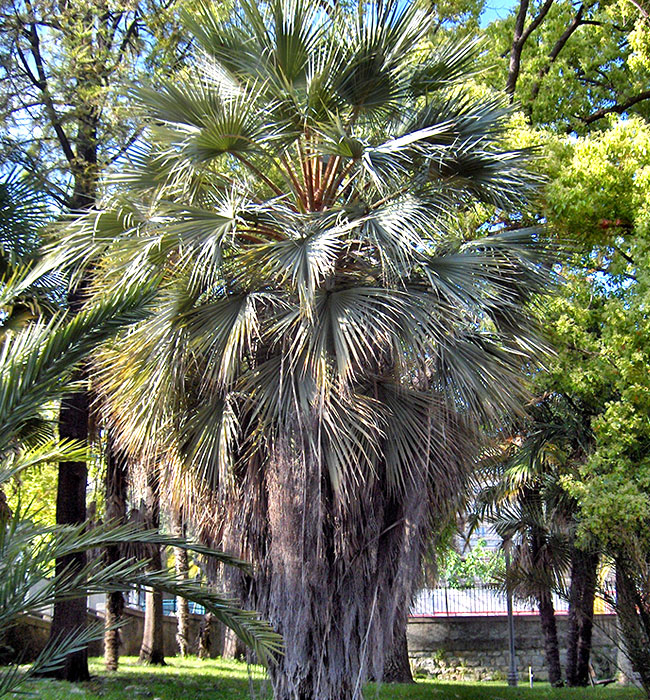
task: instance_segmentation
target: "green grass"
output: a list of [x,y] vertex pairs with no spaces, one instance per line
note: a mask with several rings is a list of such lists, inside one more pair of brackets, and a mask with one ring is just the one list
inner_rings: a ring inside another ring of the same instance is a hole
[[[250,698],[271,698],[270,688],[260,668],[222,659],[201,661],[192,658],[183,660],[171,657],[166,667],[140,667],[134,657],[120,659],[120,670],[115,674],[106,674],[101,659],[92,659],[91,664],[91,682],[72,685],[48,680],[41,680],[29,684],[22,690],[31,692],[29,697],[22,693],[15,698],[31,697],[46,700],[136,700],[144,698],[163,700],[246,700]],[[575,689],[552,689],[546,684],[537,684],[533,690],[527,687],[511,688],[502,683],[447,683],[421,680],[415,685],[385,685],[379,688],[371,685],[366,689],[367,700],[644,700],[645,694],[637,689],[616,687]]]

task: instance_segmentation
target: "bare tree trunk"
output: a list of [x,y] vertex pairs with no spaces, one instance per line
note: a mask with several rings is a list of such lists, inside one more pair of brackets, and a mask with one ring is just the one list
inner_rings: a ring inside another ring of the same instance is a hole
[[414,683],[408,653],[408,647],[406,630],[407,616],[399,615],[396,619],[393,635],[393,641],[385,662],[383,677],[383,682],[388,683]]
[[[61,462],[59,466],[57,491],[56,520],[57,524],[77,524],[84,523],[86,519],[86,501],[87,467],[85,462]],[[68,397],[62,404],[59,419],[59,427],[60,437],[85,441],[88,433],[89,405],[87,392],[79,392]],[[56,600],[50,632],[50,641],[81,631],[87,626],[87,598]],[[67,655],[64,665],[50,674],[54,677],[72,682],[88,680],[89,676],[86,648]],[[73,574],[82,570],[86,563],[86,556],[83,552],[56,559],[55,569],[57,577],[66,572]]]
[[[154,665],[165,665],[164,655],[162,592],[147,588],[145,602],[145,616],[143,637],[139,657],[139,662]],[[146,491],[145,508],[145,519],[148,526],[155,529],[159,528],[160,507],[158,486],[153,476],[149,474]],[[148,555],[150,561],[148,567],[150,571],[158,571],[162,569],[161,551],[159,546],[151,546]]]
[[538,596],[540,619],[544,639],[545,653],[549,676],[549,681],[553,687],[558,687],[562,685],[562,677],[559,653],[559,648],[554,608],[551,595],[549,591],[542,591]]
[[[74,190],[67,207],[73,211],[90,208],[96,201],[97,171],[97,128],[98,116],[94,106],[86,113],[80,110],[77,139],[77,161],[83,170],[73,168]],[[58,470],[56,517],[57,524],[80,524],[86,521],[87,466],[85,462],[60,462]],[[89,395],[87,389],[68,396],[62,403],[59,416],[59,435],[61,439],[87,440],[90,411]],[[87,598],[78,598],[70,600],[55,600],[50,636],[50,641],[79,632],[87,626]],[[86,648],[67,655],[65,664],[48,675],[72,682],[88,680],[89,676]],[[83,569],[86,563],[86,554],[82,552],[56,560],[55,567],[57,575],[64,571],[73,574]],[[74,314],[82,309],[84,285],[80,284],[78,288],[68,296],[69,311]],[[82,381],[87,379],[87,373],[82,369],[75,378]]]
[[625,639],[625,647],[633,669],[638,675],[648,698],[650,698],[650,610],[646,601],[635,584],[635,575],[639,575],[634,566],[619,557],[616,561],[616,589],[617,593],[616,608],[619,623]]
[[571,576],[569,592],[569,599],[567,645],[566,674],[567,686],[577,686],[577,656],[580,633],[580,612],[581,608],[580,601],[583,588],[583,579],[584,572],[580,550],[574,548],[571,557]]
[[567,666],[566,670],[567,686],[586,686],[589,682],[589,662],[591,647],[595,591],[597,580],[598,554],[583,551],[576,548],[572,553],[571,580],[569,598],[569,625],[567,645]]
[[[189,608],[187,599],[177,595],[176,602],[177,632],[176,637],[180,655],[185,658],[189,653]],[[188,578],[189,566],[189,559],[187,550],[175,547],[174,550],[175,570],[176,576],[179,580],[185,580]],[[183,522],[182,513],[176,510],[172,515],[172,520],[173,536],[180,538],[185,537],[185,530]]]
[[[121,523],[126,522],[128,477],[128,466],[125,456],[117,450],[109,434],[106,459],[106,470],[105,489],[106,503],[105,510],[106,520]],[[106,600],[104,644],[104,658],[106,671],[117,671],[119,658],[120,632],[116,627],[121,621],[125,604],[123,593],[119,591],[114,591],[107,594]],[[120,548],[115,545],[106,548],[105,555],[107,566],[116,563],[120,557]]]
[[578,640],[576,671],[576,684],[580,686],[587,686],[589,682],[589,666],[592,642],[593,622],[595,591],[597,582],[598,554],[588,553],[585,556],[585,574],[583,580],[583,585],[580,610],[580,632]]

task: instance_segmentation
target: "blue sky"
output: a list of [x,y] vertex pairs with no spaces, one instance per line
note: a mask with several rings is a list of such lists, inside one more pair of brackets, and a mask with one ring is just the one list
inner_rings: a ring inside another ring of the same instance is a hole
[[481,16],[481,26],[485,26],[496,19],[502,19],[506,17],[511,9],[518,3],[512,0],[487,0],[486,6]]

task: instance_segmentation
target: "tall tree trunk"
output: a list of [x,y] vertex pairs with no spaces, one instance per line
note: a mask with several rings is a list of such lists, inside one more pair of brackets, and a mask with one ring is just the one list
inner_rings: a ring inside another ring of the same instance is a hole
[[[81,118],[79,122],[77,146],[77,167],[73,168],[74,190],[68,205],[71,210],[84,210],[94,205],[96,198],[97,172],[97,129],[98,117],[95,108],[90,108],[89,119]],[[57,524],[78,524],[86,521],[86,510],[87,466],[85,462],[60,462],[58,470],[56,517]],[[62,403],[59,418],[59,434],[61,439],[87,440],[90,409],[88,390],[69,395]],[[70,600],[55,600],[50,636],[50,641],[73,634],[84,629],[87,624],[87,598]],[[52,676],[72,682],[89,680],[87,649],[69,654],[63,666],[53,672]],[[56,574],[66,571],[72,574],[84,568],[86,561],[85,552],[57,559],[55,566]],[[83,302],[83,284],[68,296],[69,311],[74,315],[81,309]],[[82,370],[75,379],[86,380],[86,373]]]
[[[177,632],[176,636],[179,652],[182,657],[186,657],[189,653],[189,608],[187,599],[177,595],[176,602]],[[188,577],[189,569],[189,559],[187,550],[180,548],[174,548],[175,571],[177,579],[185,581]],[[179,510],[174,510],[172,514],[172,529],[174,537],[183,538],[185,535],[185,531],[182,514]]]
[[595,591],[597,580],[598,554],[588,552],[575,548],[572,553],[571,581],[569,596],[569,604],[566,677],[568,686],[586,686],[589,681],[589,661],[591,648]]
[[[147,588],[145,600],[145,616],[143,637],[139,657],[139,662],[154,665],[165,665],[164,656],[163,617],[162,592]],[[146,494],[144,506],[145,512],[145,521],[150,529],[158,529],[160,520],[160,506],[158,485],[153,475],[149,474],[147,481]],[[148,550],[149,563],[148,567],[150,571],[158,571],[162,569],[162,563],[161,550],[159,546],[151,546]]]
[[[56,511],[56,522],[61,525],[85,523],[86,517],[87,466],[85,462],[60,462],[58,476]],[[81,631],[87,626],[87,599],[83,597],[74,599],[55,600],[50,636],[50,642]],[[80,392],[68,397],[62,404],[59,419],[59,427],[60,437],[85,441],[87,437],[89,412],[88,393]],[[64,665],[50,674],[54,677],[72,682],[89,680],[86,648],[67,655]],[[56,576],[63,576],[65,572],[73,574],[82,570],[87,562],[84,551],[57,559],[55,564]]]
[[549,591],[541,591],[538,596],[541,626],[544,637],[545,654],[549,676],[549,681],[553,687],[558,687],[562,685],[562,677],[559,653],[559,648],[554,608],[551,595]]
[[576,684],[580,686],[587,686],[589,682],[589,669],[592,641],[594,606],[595,592],[597,581],[598,555],[593,553],[585,553],[585,574],[583,578],[583,585],[580,608],[580,631],[578,641],[576,671]]
[[567,643],[566,672],[567,686],[577,686],[577,657],[580,632],[580,612],[581,608],[580,601],[583,588],[584,569],[582,565],[582,552],[574,547],[571,554],[571,572],[570,577]]
[[[121,523],[126,522],[128,478],[128,464],[124,455],[116,449],[109,432],[106,459],[106,468],[105,491],[106,504],[105,509],[106,520]],[[121,622],[125,604],[123,593],[119,591],[114,591],[107,594],[106,600],[104,644],[104,663],[107,671],[117,671],[119,658],[120,632],[116,626]],[[120,546],[111,546],[106,548],[105,555],[107,566],[116,563],[120,558]]]
[[[633,669],[638,675],[648,698],[650,698],[650,611],[647,601],[646,596],[642,596],[635,582],[635,576],[646,578],[639,574],[638,568],[633,564],[620,557],[616,561],[616,589],[617,593],[616,608],[619,623],[625,639],[625,647]],[[647,587],[646,580],[643,586]]]
[[[391,644],[397,609],[410,595],[414,573],[411,557],[418,562],[421,549],[413,544],[420,541],[428,502],[424,484],[413,485],[413,493],[400,508],[392,502],[379,482],[370,480],[346,504],[331,490],[326,467],[313,457],[297,454],[296,443],[286,436],[281,445],[276,445],[264,470],[265,483],[248,491],[238,508],[245,518],[256,518],[256,525],[250,555],[260,565],[252,585],[248,602],[262,613],[284,637],[287,653],[269,670],[276,700],[355,700],[360,697],[367,676],[382,678],[386,647]],[[264,527],[260,527],[259,513],[265,513]]]

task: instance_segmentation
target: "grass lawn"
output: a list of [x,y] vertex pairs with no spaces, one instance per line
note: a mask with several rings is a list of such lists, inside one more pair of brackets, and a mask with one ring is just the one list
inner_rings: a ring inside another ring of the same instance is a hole
[[[119,671],[115,674],[106,675],[101,658],[91,660],[91,673],[95,677],[88,683],[72,685],[44,679],[30,684],[23,688],[31,694],[15,694],[15,698],[31,697],[46,700],[136,700],[143,698],[163,700],[242,700],[250,698],[271,698],[270,689],[262,670],[255,667],[250,669],[244,664],[220,659],[201,661],[192,658],[183,660],[170,657],[167,667],[142,667],[132,658],[121,658]],[[616,687],[576,689],[553,689],[539,682],[532,691],[529,687],[511,688],[499,683],[446,683],[420,680],[416,685],[385,685],[379,688],[370,685],[365,693],[368,700],[631,700],[645,700],[642,690]]]

